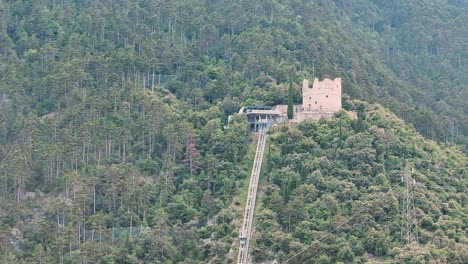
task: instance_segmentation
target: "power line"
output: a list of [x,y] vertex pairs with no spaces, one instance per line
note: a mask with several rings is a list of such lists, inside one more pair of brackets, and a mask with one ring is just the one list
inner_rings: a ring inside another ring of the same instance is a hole
[[[366,220],[356,225],[352,228],[346,233],[352,232],[352,231],[366,223],[369,220]],[[320,252],[315,253],[317,254],[312,255],[312,257],[308,259],[308,261],[314,258],[319,254],[323,252],[323,248],[321,251],[320,249]],[[332,243],[335,244],[337,243]]]
[[[348,231],[345,233],[349,233],[351,232],[358,227],[362,226],[362,225],[368,221],[369,220],[365,220],[364,222],[359,223],[352,228]],[[318,255],[318,254],[323,253],[324,249],[321,249],[320,252],[319,252],[315,254],[304,263],[306,263]],[[395,263],[392,261],[380,261],[378,262],[383,264],[386,263]],[[368,238],[367,238],[363,241],[366,242],[368,241]],[[330,245],[335,245],[338,243],[334,243]]]
[[[379,197],[373,201],[369,202],[368,203],[365,207],[358,212],[353,215],[344,222],[335,227],[334,229],[328,232],[315,241],[311,244],[306,246],[300,250],[300,251],[284,261],[282,264],[288,263],[288,262],[304,252],[305,251],[310,248],[314,245],[318,243],[323,239],[330,235],[330,234],[343,226],[349,222],[358,215],[359,215],[363,212],[370,207],[370,205],[374,203],[383,197]],[[394,186],[384,194],[380,194],[379,196],[383,196],[388,194],[390,192],[397,188],[402,182],[400,182]]]

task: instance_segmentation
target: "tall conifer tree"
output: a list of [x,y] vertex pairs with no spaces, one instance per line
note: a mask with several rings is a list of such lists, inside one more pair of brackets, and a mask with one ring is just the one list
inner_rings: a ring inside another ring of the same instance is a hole
[[293,107],[293,87],[292,76],[290,76],[290,78],[288,90],[288,102],[287,115],[288,119],[293,119],[294,114]]

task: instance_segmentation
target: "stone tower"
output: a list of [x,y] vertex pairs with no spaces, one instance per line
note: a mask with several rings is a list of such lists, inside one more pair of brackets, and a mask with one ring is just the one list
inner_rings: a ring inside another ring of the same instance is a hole
[[322,81],[315,77],[312,88],[309,87],[309,81],[304,78],[302,91],[303,101],[303,105],[304,111],[313,112],[338,112],[341,108],[341,97],[342,91],[341,82],[341,78],[336,78],[333,80],[326,78]]

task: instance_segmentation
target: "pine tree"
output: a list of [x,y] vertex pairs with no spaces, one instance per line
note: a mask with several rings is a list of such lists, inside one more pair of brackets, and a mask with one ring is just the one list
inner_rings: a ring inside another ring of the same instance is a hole
[[189,168],[191,176],[193,172],[194,172],[199,168],[199,164],[196,159],[200,156],[200,153],[196,147],[195,144],[191,143],[186,147],[185,158],[183,161],[185,165]]

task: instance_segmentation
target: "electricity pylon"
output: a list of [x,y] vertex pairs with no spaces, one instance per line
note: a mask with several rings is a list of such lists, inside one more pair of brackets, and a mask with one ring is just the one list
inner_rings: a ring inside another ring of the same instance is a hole
[[411,173],[409,167],[410,166],[406,166],[402,179],[405,183],[405,188],[402,206],[402,214],[401,212],[402,220],[402,239],[404,244],[410,244],[414,242],[418,243],[417,222],[415,209],[414,204],[414,200],[413,189],[416,183],[414,179],[410,176],[414,172],[414,168],[411,168]]

